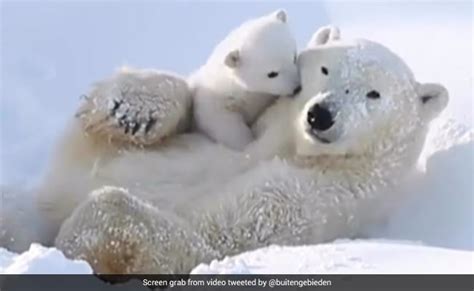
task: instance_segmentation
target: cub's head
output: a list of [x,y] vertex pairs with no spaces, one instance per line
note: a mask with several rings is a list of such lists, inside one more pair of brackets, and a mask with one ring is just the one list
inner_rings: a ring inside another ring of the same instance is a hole
[[339,40],[339,31],[329,28],[324,28],[316,33],[307,49],[300,54],[298,59],[303,89],[298,97],[297,140],[297,153],[307,155],[336,154],[346,155],[381,154],[410,147],[417,151],[421,150],[426,134],[429,122],[444,109],[448,101],[447,89],[438,84],[420,83],[416,81],[411,71],[401,59],[384,46],[368,40],[357,40],[350,42]]
[[231,46],[229,51],[224,55],[224,64],[232,73],[235,79],[242,87],[251,92],[274,94],[275,95],[290,95],[300,90],[300,81],[296,63],[297,59],[297,53],[296,42],[287,24],[287,16],[285,11],[281,10],[245,23],[233,33],[232,43],[236,46]]

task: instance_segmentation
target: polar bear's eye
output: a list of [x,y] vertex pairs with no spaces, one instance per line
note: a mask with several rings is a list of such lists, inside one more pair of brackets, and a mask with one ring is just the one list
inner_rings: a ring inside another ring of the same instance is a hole
[[328,69],[327,68],[323,66],[322,68],[321,66],[321,71],[324,75],[328,75]]
[[373,90],[369,92],[366,95],[367,98],[372,99],[379,99],[380,97],[380,93],[377,91]]
[[297,54],[296,53],[294,54],[293,63],[296,64],[297,62]]
[[277,72],[273,71],[267,74],[268,78],[274,78],[278,76],[280,74]]

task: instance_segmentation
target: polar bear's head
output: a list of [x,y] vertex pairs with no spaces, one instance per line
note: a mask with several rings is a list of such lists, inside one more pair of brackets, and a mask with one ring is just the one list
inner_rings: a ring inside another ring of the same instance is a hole
[[298,60],[303,89],[299,97],[297,128],[298,136],[296,148],[297,153],[305,155],[357,155],[371,153],[383,155],[391,151],[403,150],[404,146],[419,152],[423,146],[429,122],[441,112],[448,103],[448,91],[439,84],[420,83],[415,80],[411,71],[401,59],[384,46],[368,40],[358,40],[350,42],[339,40],[339,33],[326,28],[317,33],[307,49],[301,53]]
[[247,91],[261,93],[265,93],[277,95],[289,95],[300,89],[300,83],[298,71],[296,64],[297,56],[296,42],[288,26],[286,12],[281,9],[268,15],[246,22],[240,27],[233,31],[226,41],[225,52],[223,56],[223,63],[228,68],[236,82]]

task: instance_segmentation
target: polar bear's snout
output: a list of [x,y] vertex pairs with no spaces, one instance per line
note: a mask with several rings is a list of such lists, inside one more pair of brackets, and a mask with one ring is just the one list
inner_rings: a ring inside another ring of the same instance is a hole
[[316,102],[306,107],[305,120],[307,131],[310,136],[314,139],[322,143],[326,144],[333,143],[340,139],[341,135],[341,126],[336,126],[337,120],[338,110],[338,106],[325,98],[317,102]]
[[338,122],[340,110],[340,105],[333,99],[334,94],[329,91],[317,93],[307,101],[300,112],[298,122],[299,126],[305,133],[306,138],[315,142],[326,144],[334,143],[340,139],[343,132],[343,124]]

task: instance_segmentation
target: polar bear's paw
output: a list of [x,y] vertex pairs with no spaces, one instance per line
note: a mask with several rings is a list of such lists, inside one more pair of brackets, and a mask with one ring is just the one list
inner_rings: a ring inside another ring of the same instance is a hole
[[76,209],[70,218],[64,222],[56,239],[56,247],[64,252],[69,258],[86,260],[98,274],[164,274],[189,272],[193,266],[202,260],[205,248],[196,238],[192,232],[184,228],[177,217],[162,211],[132,196],[125,189],[106,186],[91,193],[90,198]]
[[92,193],[90,199],[76,209],[70,218],[63,224],[56,240],[56,246],[60,249],[69,257],[76,259],[83,259],[90,263],[96,273],[103,274],[142,273],[158,271],[157,259],[151,254],[154,249],[152,231],[150,219],[138,210],[144,208],[139,201],[128,195],[125,190],[118,188],[105,187]]
[[112,141],[129,142],[138,145],[146,145],[155,144],[165,137],[181,129],[187,121],[190,115],[191,93],[186,81],[178,76],[151,70],[134,71],[127,69],[123,69],[110,78],[96,84],[92,91],[85,99],[76,116],[80,119],[87,134],[98,135]]

